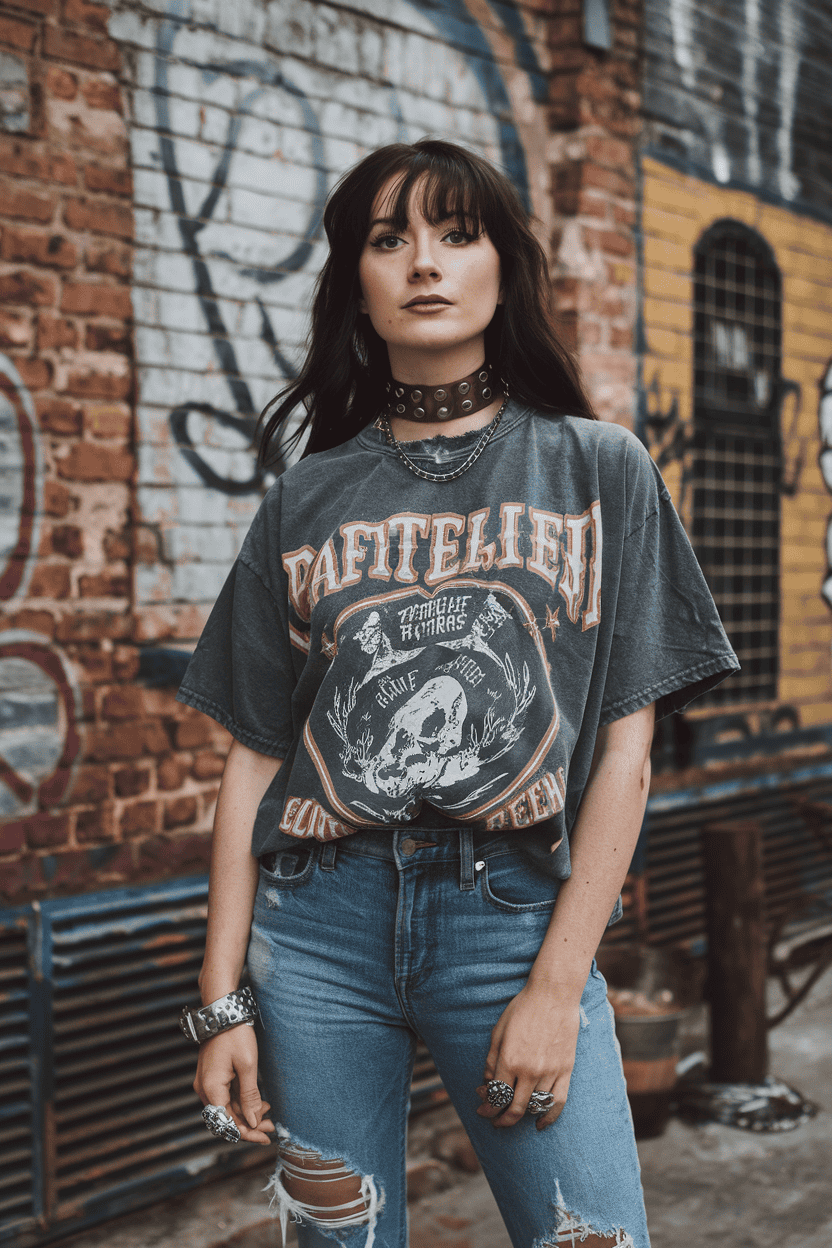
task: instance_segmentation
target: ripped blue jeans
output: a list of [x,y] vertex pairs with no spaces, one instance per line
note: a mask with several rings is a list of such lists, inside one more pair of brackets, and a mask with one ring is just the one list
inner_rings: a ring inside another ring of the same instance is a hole
[[289,1216],[298,1222],[300,1248],[405,1248],[407,1241],[405,1162],[406,1119],[416,1037],[424,1039],[483,1166],[515,1248],[548,1248],[597,1236],[620,1248],[649,1248],[637,1152],[605,983],[594,963],[581,1000],[581,1026],[567,1103],[555,1125],[540,1133],[529,1116],[510,1128],[496,1129],[475,1113],[492,1029],[504,1008],[525,984],[549,922],[558,885],[511,845],[511,837],[466,831],[411,828],[393,832],[363,832],[330,844],[301,841],[265,859],[256,900],[248,964],[261,1015],[260,1062],[263,1091],[278,1127],[278,1164],[271,1188],[285,1230]]

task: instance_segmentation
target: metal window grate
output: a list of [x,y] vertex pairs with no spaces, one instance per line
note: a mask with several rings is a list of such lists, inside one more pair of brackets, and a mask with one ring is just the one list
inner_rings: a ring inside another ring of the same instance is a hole
[[0,1227],[25,1228],[32,1225],[39,1210],[33,1175],[35,1168],[34,1094],[35,1088],[31,1056],[30,1017],[30,993],[28,969],[27,933],[28,925],[23,915],[10,914],[0,925]]
[[694,365],[694,422],[691,461],[692,535],[694,547],[727,631],[744,670],[705,696],[711,704],[774,700],[777,695],[780,599],[779,576],[781,453],[779,426],[781,338],[780,276],[765,240],[737,222],[722,222],[706,233],[695,252]]

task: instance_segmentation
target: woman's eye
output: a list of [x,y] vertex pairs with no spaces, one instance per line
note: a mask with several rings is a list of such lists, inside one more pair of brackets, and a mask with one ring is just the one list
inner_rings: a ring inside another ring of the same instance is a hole
[[402,240],[394,235],[382,235],[371,241],[371,245],[376,248],[386,250],[392,250],[397,249]]
[[464,231],[456,229],[449,232],[445,235],[445,239],[455,245],[465,244],[473,241],[473,236]]

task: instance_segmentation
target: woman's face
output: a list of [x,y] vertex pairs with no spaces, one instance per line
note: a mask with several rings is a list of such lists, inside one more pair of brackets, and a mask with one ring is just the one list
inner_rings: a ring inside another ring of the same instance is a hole
[[432,225],[422,215],[418,182],[409,200],[407,229],[397,234],[387,218],[401,175],[391,178],[379,191],[373,206],[369,232],[359,263],[360,310],[368,315],[376,332],[387,344],[393,376],[404,381],[447,381],[449,376],[463,376],[477,368],[484,360],[484,332],[502,299],[499,255],[486,233],[474,238],[464,232],[456,218]]

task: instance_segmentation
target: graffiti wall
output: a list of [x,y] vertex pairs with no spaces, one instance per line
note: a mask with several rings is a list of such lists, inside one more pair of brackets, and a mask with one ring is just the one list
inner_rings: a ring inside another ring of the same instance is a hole
[[[361,2],[348,13],[306,0],[248,0],[233,6],[173,1],[166,6],[118,6],[109,25],[130,65],[130,135],[136,225],[133,282],[137,378],[138,508],[145,527],[144,560],[136,568],[136,606],[155,606],[164,621],[183,620],[178,635],[193,634],[193,615],[182,604],[210,604],[216,596],[269,479],[258,470],[250,447],[257,413],[292,375],[302,349],[314,278],[322,263],[321,212],[329,188],[361,155],[377,145],[431,134],[459,138],[503,164],[524,196],[545,218],[548,203],[529,159],[545,145],[544,117],[537,103],[547,88],[521,14],[509,4],[483,25],[457,0],[429,6],[394,0],[383,8]],[[498,61],[502,50],[512,50],[524,66],[505,75]]]

